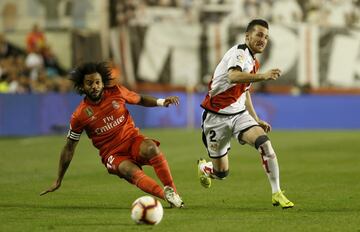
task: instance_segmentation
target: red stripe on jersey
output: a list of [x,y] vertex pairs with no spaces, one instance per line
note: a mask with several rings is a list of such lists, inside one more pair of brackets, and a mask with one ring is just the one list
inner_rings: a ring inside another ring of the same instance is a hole
[[[244,92],[248,89],[251,84],[249,83],[245,83],[241,84],[238,84],[230,88],[219,94],[212,97],[210,97],[209,92],[206,96],[201,105],[204,109],[206,109],[210,111],[217,112],[236,102]],[[255,63],[253,67],[253,70],[249,73],[255,73],[259,70],[260,64],[257,59],[255,59]],[[208,86],[209,90],[211,90],[212,80],[211,80]]]
[[219,110],[224,108],[236,102],[241,95],[241,94],[245,92],[247,88],[250,84],[246,83],[248,84],[238,84],[215,96],[211,97],[207,93],[206,97],[202,103],[201,106],[206,109],[214,112],[218,112]]
[[249,73],[255,73],[259,70],[260,66],[260,64],[258,60],[256,58],[255,60],[255,64],[252,71]]

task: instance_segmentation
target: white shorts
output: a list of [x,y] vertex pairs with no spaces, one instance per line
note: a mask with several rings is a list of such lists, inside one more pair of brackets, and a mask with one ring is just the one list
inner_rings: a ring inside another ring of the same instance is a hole
[[[234,115],[221,115],[213,113],[208,111],[203,112],[202,122],[203,138],[202,138],[208,152],[210,158],[220,158],[226,155],[231,146],[230,145],[231,138],[233,137],[237,139],[240,133],[254,126],[259,125],[254,119],[247,111]],[[238,140],[241,144],[245,144],[245,142]]]

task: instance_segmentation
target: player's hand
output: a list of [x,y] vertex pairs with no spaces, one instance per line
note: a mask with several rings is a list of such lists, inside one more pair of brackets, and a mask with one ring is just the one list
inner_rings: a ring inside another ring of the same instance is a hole
[[61,185],[61,181],[57,180],[56,180],[50,188],[40,193],[40,196],[44,195],[50,192],[52,192],[58,189],[58,187],[59,189]]
[[175,105],[179,105],[180,102],[178,97],[176,96],[171,96],[166,98],[165,97],[164,106],[165,107],[167,107],[172,104]]
[[260,120],[258,122],[261,128],[262,127],[266,133],[270,132],[271,130],[272,129],[270,124],[264,121]]
[[270,70],[265,73],[264,72],[265,80],[276,80],[279,76],[280,78],[281,72],[281,70],[279,69],[272,69]]

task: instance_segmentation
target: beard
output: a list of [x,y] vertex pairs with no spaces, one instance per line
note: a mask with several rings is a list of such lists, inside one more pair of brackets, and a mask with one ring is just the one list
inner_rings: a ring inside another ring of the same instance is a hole
[[86,93],[87,98],[89,98],[92,102],[96,102],[100,100],[102,96],[103,92],[103,90],[101,90],[97,95],[93,93]]
[[256,54],[258,53],[262,53],[264,51],[265,47],[265,45],[262,45],[262,46],[256,43],[253,43],[251,47],[252,51]]

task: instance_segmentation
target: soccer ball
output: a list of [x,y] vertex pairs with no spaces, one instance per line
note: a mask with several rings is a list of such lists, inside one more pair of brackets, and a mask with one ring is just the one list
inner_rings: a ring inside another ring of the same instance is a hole
[[163,208],[159,200],[158,200],[151,196],[142,196],[134,201],[132,205],[131,214],[131,218],[138,224],[145,224],[154,225],[158,224],[162,220],[163,214]]

